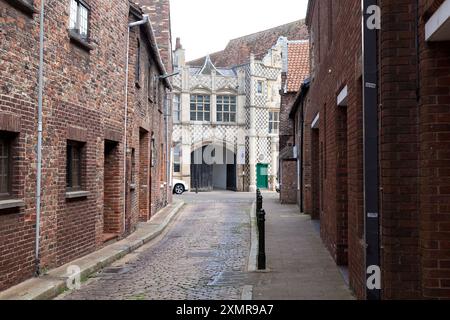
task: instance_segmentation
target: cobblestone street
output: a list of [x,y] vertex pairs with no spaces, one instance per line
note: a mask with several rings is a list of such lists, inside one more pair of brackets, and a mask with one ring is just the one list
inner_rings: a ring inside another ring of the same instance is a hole
[[240,299],[243,288],[248,282],[246,270],[250,244],[250,231],[249,212],[253,198],[251,194],[225,193],[206,194],[185,194],[182,198],[187,204],[167,232],[159,238],[98,273],[82,285],[81,289],[56,298],[69,300],[102,299],[148,300],[171,299],[179,300],[190,299],[229,299],[233,300]]

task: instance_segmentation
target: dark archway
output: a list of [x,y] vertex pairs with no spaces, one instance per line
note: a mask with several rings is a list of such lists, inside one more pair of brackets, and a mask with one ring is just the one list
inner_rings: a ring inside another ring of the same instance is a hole
[[[191,183],[192,191],[207,192],[215,190],[226,190],[237,191],[237,166],[235,153],[224,147],[215,147],[218,148],[223,148],[222,151],[223,159],[216,159],[216,162],[212,163],[207,163],[204,158],[203,155],[208,152],[208,146],[204,146],[191,153]],[[216,156],[214,149],[211,153],[212,158]]]

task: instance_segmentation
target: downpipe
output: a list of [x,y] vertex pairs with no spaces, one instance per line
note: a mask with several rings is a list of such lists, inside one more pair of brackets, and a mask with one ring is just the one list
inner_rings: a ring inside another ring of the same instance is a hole
[[126,211],[127,203],[126,199],[127,189],[127,147],[128,141],[127,136],[128,132],[127,128],[128,124],[128,96],[129,74],[129,62],[130,40],[130,34],[131,28],[143,25],[149,22],[149,18],[148,15],[144,15],[142,20],[135,22],[129,24],[127,29],[126,52],[125,77],[125,91],[124,114],[124,151],[123,172],[124,176],[123,187],[123,197],[124,201],[123,210],[123,233],[126,234]]
[[40,248],[41,213],[41,197],[42,175],[42,146],[43,124],[43,97],[44,75],[44,24],[45,4],[45,0],[41,0],[40,18],[39,51],[39,64],[38,87],[38,139],[36,151],[37,155],[36,193],[36,218],[35,253],[35,276],[39,276],[41,273]]

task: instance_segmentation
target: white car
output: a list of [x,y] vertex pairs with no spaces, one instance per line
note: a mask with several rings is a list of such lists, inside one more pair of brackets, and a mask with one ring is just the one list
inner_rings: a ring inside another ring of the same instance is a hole
[[184,192],[189,191],[189,187],[187,183],[184,181],[176,179],[173,179],[173,193],[179,195],[183,194]]

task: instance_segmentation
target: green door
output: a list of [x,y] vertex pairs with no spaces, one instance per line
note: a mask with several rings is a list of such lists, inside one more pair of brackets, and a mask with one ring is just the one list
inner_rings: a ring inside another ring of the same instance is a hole
[[257,164],[257,188],[262,189],[268,189],[268,164]]

